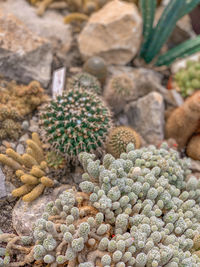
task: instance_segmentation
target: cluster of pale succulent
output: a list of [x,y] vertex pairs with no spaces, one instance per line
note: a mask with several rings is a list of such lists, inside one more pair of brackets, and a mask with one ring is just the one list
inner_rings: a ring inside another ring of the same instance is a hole
[[54,202],[47,204],[47,211],[36,224],[34,234],[37,244],[34,248],[34,258],[43,260],[53,266],[64,262],[71,266],[87,267],[100,266],[111,266],[122,267],[126,266],[147,267],[156,267],[160,266],[171,267],[200,267],[200,259],[195,251],[194,238],[200,235],[200,182],[193,176],[187,179],[189,172],[187,159],[180,159],[178,153],[164,144],[158,149],[153,146],[135,150],[133,144],[128,144],[127,153],[122,153],[119,160],[109,154],[105,155],[102,166],[99,160],[95,161],[94,156],[85,152],[81,153],[79,157],[86,172],[83,175],[83,181],[80,185],[82,192],[71,191],[65,192]]

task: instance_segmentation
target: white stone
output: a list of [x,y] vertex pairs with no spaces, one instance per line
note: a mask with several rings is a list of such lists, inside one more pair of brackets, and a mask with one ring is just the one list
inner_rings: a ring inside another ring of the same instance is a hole
[[5,176],[0,167],[0,198],[2,198],[6,196],[7,196],[6,188],[5,183]]

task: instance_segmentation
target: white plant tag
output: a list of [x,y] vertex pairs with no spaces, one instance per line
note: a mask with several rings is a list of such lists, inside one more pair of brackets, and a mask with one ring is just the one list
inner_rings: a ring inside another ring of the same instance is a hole
[[52,96],[54,100],[58,95],[62,95],[65,85],[66,69],[67,68],[63,67],[62,68],[55,70],[53,74],[52,91]]

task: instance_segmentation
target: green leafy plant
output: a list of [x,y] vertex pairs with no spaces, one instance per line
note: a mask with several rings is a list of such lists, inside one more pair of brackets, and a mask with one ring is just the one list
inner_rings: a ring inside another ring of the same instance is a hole
[[[164,10],[156,26],[153,27],[155,15],[156,7],[156,0],[139,0],[140,7],[143,18],[143,43],[141,48],[140,55],[145,61],[147,63],[152,62],[159,53],[164,44],[167,40],[175,27],[177,21],[182,17],[191,11],[196,5],[200,3],[200,0],[171,0]],[[176,58],[183,57],[187,56],[196,52],[200,50],[200,35],[195,38],[187,41],[159,56],[158,55],[157,62],[155,59],[155,66],[167,65],[171,64]]]

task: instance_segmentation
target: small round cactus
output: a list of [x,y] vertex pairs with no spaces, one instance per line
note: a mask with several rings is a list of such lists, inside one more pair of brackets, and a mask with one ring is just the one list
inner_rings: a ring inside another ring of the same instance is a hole
[[98,78],[99,81],[103,84],[105,82],[107,75],[107,67],[105,62],[103,58],[96,56],[92,56],[94,57],[89,58],[85,63],[83,67],[83,69],[84,71],[93,75]]
[[108,152],[109,153],[113,155],[115,157],[119,157],[121,153],[127,152],[126,151],[127,146],[129,143],[133,143],[136,149],[140,147],[140,137],[137,132],[132,129],[131,127],[123,126],[118,126],[120,127],[113,128],[110,133],[109,136],[106,148]]
[[175,75],[174,79],[177,86],[176,86],[178,91],[180,91],[180,92],[183,97],[187,97],[193,94],[195,91],[200,89],[200,62],[188,61],[186,65],[186,68],[180,69]]
[[81,88],[83,89],[92,91],[98,94],[101,94],[101,87],[100,83],[97,79],[97,78],[90,74],[89,73],[81,72],[71,77],[68,81],[67,88],[72,89],[77,89]]
[[102,154],[109,131],[112,126],[111,114],[109,109],[95,93],[80,88],[77,90],[69,90],[61,96],[59,96],[45,107],[41,115],[41,124],[44,129],[45,138],[51,145],[53,150],[63,154],[68,161],[77,162],[79,153],[85,151],[97,154]]
[[132,96],[132,92],[134,87],[134,84],[130,77],[127,74],[123,73],[125,74],[121,74],[113,76],[109,81],[104,91],[104,96],[109,105],[112,107],[115,113],[118,113],[122,111],[126,103],[131,100]]

